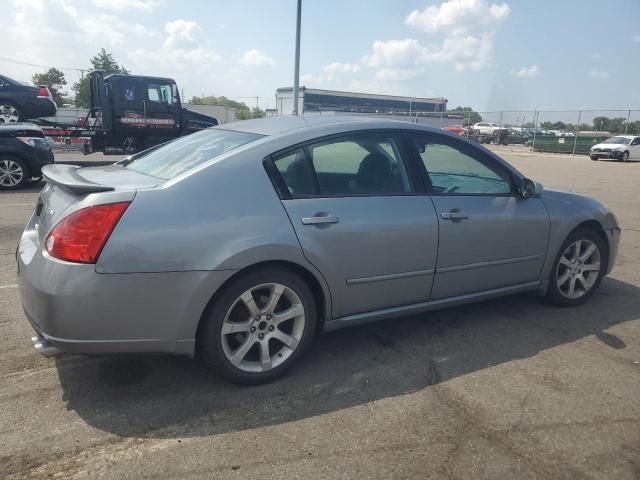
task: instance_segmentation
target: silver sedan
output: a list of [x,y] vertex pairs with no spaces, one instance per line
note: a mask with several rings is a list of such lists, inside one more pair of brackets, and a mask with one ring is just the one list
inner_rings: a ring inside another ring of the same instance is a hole
[[317,332],[531,290],[561,306],[575,305],[587,301],[614,263],[621,232],[613,214],[598,201],[573,193],[545,190],[491,152],[460,137],[410,123],[335,116],[307,116],[252,120],[208,129],[108,166],[84,168],[55,164],[42,169],[47,182],[19,244],[20,291],[25,314],[35,331],[34,345],[44,355],[158,352],[193,356],[197,351],[208,365],[236,383],[260,383],[274,379],[298,362]]

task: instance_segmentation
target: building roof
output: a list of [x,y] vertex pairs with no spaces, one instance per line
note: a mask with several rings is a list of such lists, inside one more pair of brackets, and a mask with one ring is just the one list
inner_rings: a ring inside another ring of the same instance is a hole
[[[387,95],[363,93],[315,89],[305,87],[301,87],[299,91],[306,93],[313,94],[361,98],[377,100],[390,100],[419,103],[420,102],[431,102],[444,103],[449,101],[446,98],[442,97],[427,98],[423,97],[412,97],[391,95]],[[293,87],[282,87],[277,89],[277,93],[288,93],[293,91]]]

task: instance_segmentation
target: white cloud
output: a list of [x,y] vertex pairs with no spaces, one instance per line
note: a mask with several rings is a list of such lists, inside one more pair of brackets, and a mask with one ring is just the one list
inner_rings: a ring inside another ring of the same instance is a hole
[[160,1],[156,0],[93,0],[92,3],[98,8],[120,11],[131,10],[137,10],[150,12],[155,8],[160,5]]
[[456,70],[479,70],[488,64],[491,60],[493,49],[493,37],[496,30],[509,15],[511,10],[507,3],[496,3],[490,4],[485,0],[448,0],[438,6],[434,5],[428,7],[423,10],[413,10],[404,21],[410,26],[431,34],[439,33],[444,35],[444,39],[440,45],[423,46],[413,39],[404,39],[406,47],[412,47],[414,63],[429,62],[441,62],[454,63]]
[[323,82],[324,79],[322,75],[307,74],[304,74],[300,76],[300,81],[304,83],[314,84],[318,84],[322,82]]
[[164,47],[175,47],[182,48],[192,46],[198,44],[197,37],[202,28],[196,23],[198,22],[179,19],[165,24],[165,30],[167,36],[164,42]]
[[605,71],[595,70],[591,70],[588,74],[589,77],[600,79],[607,79],[611,78],[609,73]]
[[445,38],[442,45],[426,47],[421,44],[415,39],[410,38],[401,40],[375,41],[372,47],[372,53],[364,56],[362,60],[365,65],[378,68],[393,67],[407,68],[412,67],[418,67],[431,62],[440,62],[453,63],[457,70],[478,70],[489,62],[493,46],[493,40],[491,34],[483,34],[478,36],[470,35],[464,35]]
[[538,76],[540,73],[539,69],[537,65],[533,65],[529,67],[523,67],[518,70],[512,70],[511,69],[510,74],[522,77],[531,77]]
[[262,52],[256,49],[252,49],[247,51],[243,52],[238,62],[243,65],[252,66],[271,66],[275,65],[274,59],[268,56]]
[[437,6],[433,5],[426,8],[422,11],[416,10],[412,11],[406,19],[406,23],[413,27],[420,28],[429,33],[443,31],[448,34],[459,35],[475,32],[480,28],[492,27],[500,22],[510,14],[510,6],[505,3],[489,5],[485,0],[448,0]]
[[325,65],[323,69],[325,73],[329,74],[344,73],[356,73],[360,71],[360,66],[357,64],[342,63],[338,62],[334,62],[330,64]]
[[362,62],[366,65],[372,67],[401,67],[414,66],[422,62],[427,53],[427,49],[421,45],[416,39],[408,38],[401,40],[375,41],[372,46],[372,53],[364,56]]
[[375,73],[374,78],[379,81],[384,82],[399,82],[414,79],[424,74],[425,72],[424,68],[383,68]]

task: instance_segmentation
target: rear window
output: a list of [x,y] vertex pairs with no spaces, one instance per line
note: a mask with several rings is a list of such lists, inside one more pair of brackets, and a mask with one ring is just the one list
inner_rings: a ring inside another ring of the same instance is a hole
[[217,129],[207,129],[178,139],[133,161],[127,165],[127,168],[149,175],[165,179],[170,179],[244,144],[251,142],[263,137],[258,134]]

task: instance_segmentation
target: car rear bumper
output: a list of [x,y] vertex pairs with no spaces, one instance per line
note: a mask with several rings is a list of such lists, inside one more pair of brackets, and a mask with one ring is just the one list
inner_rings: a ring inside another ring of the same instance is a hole
[[55,116],[57,112],[57,106],[53,100],[46,98],[37,98],[31,103],[26,106],[24,114],[25,118],[35,118],[48,117]]
[[22,236],[17,254],[20,294],[25,315],[44,344],[64,352],[79,354],[155,353],[193,354],[198,323],[212,295],[234,271],[206,271],[176,272],[133,274],[100,274],[95,271],[95,265],[74,264],[57,260],[42,251],[33,217]]

